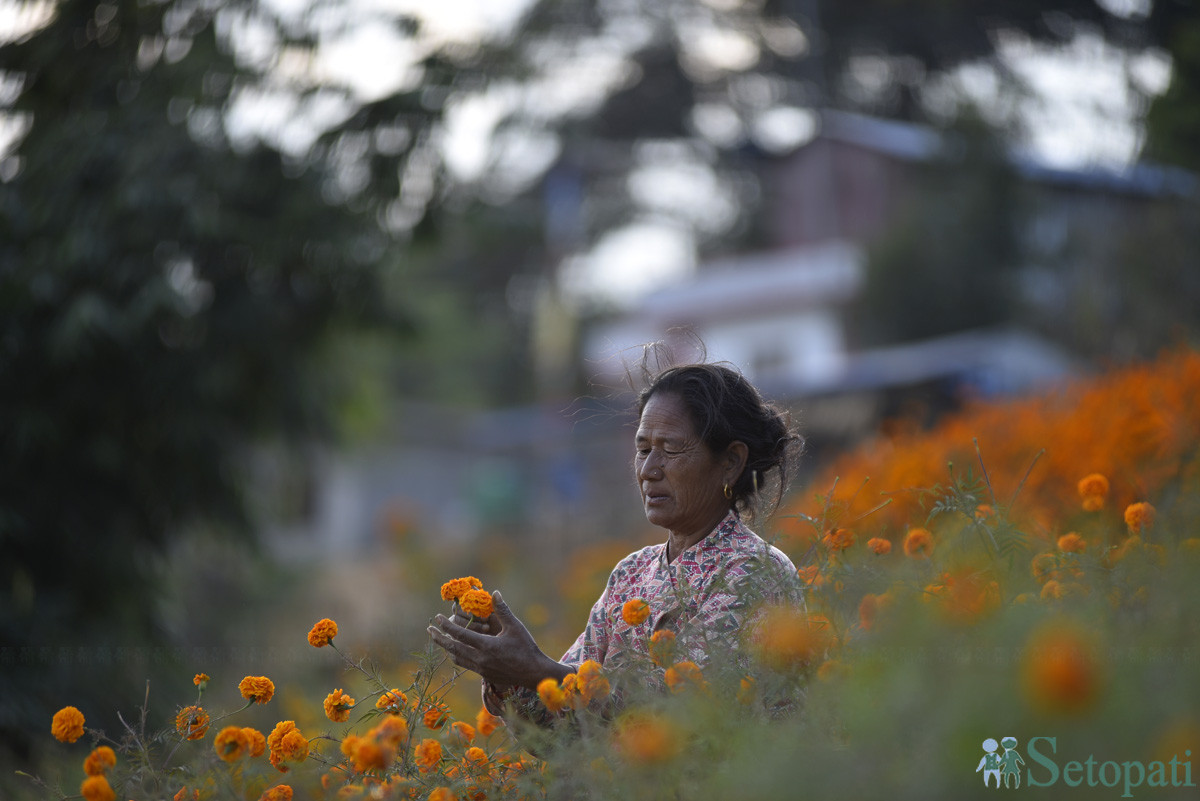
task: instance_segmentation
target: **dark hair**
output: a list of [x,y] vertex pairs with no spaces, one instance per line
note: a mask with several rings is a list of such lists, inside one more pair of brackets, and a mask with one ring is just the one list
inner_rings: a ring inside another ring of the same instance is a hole
[[804,446],[804,438],[792,427],[789,415],[763,399],[758,390],[736,370],[721,364],[697,363],[670,367],[652,376],[638,396],[637,409],[639,417],[652,396],[659,394],[673,394],[680,398],[703,442],[714,453],[721,453],[734,441],[742,441],[749,449],[745,468],[731,489],[730,507],[754,515],[763,490],[769,486],[773,491],[768,511],[773,511],[781,501],[792,475],[792,468]]

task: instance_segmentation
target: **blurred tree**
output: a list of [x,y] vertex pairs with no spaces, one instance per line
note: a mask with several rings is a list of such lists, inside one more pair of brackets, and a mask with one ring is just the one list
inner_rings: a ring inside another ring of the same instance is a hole
[[0,71],[19,86],[9,110],[28,130],[3,163],[0,203],[0,561],[1,733],[8,744],[21,747],[28,732],[41,731],[54,707],[90,697],[96,712],[122,706],[120,692],[137,693],[112,647],[166,643],[156,619],[156,566],[169,540],[191,525],[216,531],[247,531],[252,522],[245,458],[256,441],[269,436],[303,438],[333,434],[347,384],[328,377],[344,375],[354,351],[330,351],[330,334],[372,328],[399,334],[409,329],[389,273],[397,260],[371,206],[329,202],[332,177],[319,161],[289,158],[251,139],[232,147],[224,117],[234,95],[262,78],[235,60],[228,41],[217,37],[217,7],[210,3],[69,2],[55,3],[52,18],[40,29],[0,50]]

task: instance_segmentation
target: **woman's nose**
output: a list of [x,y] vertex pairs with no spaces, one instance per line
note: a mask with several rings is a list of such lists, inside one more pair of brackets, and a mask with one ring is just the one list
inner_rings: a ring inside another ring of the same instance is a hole
[[661,456],[653,450],[641,461],[638,471],[638,476],[640,480],[653,479],[661,477]]

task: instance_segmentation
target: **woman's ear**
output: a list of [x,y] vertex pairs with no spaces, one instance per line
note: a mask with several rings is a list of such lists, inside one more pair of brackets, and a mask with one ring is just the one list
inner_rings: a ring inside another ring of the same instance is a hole
[[743,473],[748,460],[748,447],[744,442],[734,440],[726,449],[724,459],[726,470],[726,484],[734,485]]

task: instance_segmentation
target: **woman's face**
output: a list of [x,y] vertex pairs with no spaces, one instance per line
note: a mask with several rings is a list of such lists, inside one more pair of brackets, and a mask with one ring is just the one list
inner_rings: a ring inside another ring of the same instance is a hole
[[724,485],[737,477],[728,475],[734,470],[729,459],[713,454],[700,438],[678,394],[660,394],[651,395],[643,410],[636,435],[635,473],[641,492],[645,514],[649,522],[685,537],[710,532],[728,511],[729,502],[723,495]]

